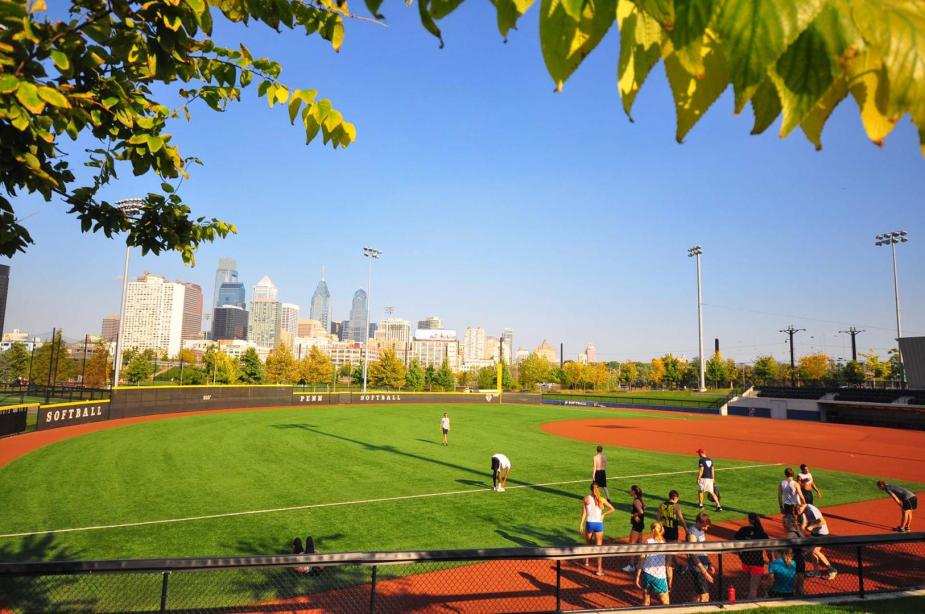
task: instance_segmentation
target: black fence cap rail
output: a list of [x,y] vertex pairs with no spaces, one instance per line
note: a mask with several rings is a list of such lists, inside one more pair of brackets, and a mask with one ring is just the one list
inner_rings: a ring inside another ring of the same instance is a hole
[[763,549],[785,549],[797,546],[870,546],[902,543],[925,542],[925,532],[900,534],[883,534],[860,536],[833,536],[778,540],[719,541],[699,543],[677,543],[541,548],[522,547],[514,548],[373,552],[348,552],[305,555],[268,555],[224,557],[104,560],[84,561],[0,562],[0,576],[180,571],[289,566],[391,565],[430,561],[450,562],[498,560],[544,560],[567,559],[598,555],[607,556],[652,554],[656,553],[677,554],[690,553],[717,554]]

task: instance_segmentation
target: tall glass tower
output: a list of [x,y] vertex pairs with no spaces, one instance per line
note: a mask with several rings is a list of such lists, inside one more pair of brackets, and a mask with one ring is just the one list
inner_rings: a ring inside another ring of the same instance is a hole
[[329,330],[330,324],[330,315],[331,295],[325,280],[324,273],[324,269],[322,266],[322,273],[321,278],[311,298],[310,319],[318,321],[323,325],[325,331]]
[[221,257],[219,261],[215,279],[215,283],[213,291],[213,309],[222,305],[220,302],[220,290],[223,283],[235,283],[239,282],[238,273],[236,269],[236,262],[233,258]]
[[350,311],[349,332],[346,336],[356,342],[367,343],[369,329],[367,319],[367,296],[366,291],[362,289],[358,289],[354,294]]

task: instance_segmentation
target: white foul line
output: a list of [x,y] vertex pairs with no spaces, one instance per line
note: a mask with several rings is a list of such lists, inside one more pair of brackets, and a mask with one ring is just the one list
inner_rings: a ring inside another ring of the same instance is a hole
[[[127,523],[27,532],[0,534],[0,539],[6,538],[108,529],[144,526],[253,515],[362,504],[378,503],[443,496],[492,492],[489,488],[472,489],[361,500],[310,504],[287,507],[224,513],[178,518],[154,520]],[[510,486],[505,490],[522,489],[532,489],[551,486],[591,482],[587,479]],[[630,479],[674,475],[697,472],[697,470],[682,470],[684,471],[663,472],[609,477],[610,480]],[[770,463],[738,466],[714,469],[718,471],[727,471],[778,466],[782,463]]]

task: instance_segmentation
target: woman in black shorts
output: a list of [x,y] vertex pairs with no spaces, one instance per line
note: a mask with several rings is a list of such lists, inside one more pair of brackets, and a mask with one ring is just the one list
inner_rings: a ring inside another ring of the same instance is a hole
[[[629,494],[633,497],[631,514],[630,518],[631,526],[631,531],[628,543],[631,544],[642,543],[642,539],[645,528],[645,513],[646,507],[643,498],[643,490],[637,485],[632,485],[630,489]],[[622,569],[626,572],[631,572],[635,571],[635,565],[631,563]]]

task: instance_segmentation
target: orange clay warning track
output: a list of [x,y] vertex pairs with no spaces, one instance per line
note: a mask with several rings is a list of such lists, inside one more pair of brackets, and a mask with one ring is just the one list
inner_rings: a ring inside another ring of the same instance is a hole
[[702,446],[711,457],[762,462],[779,462],[797,467],[802,462],[813,468],[825,468],[878,477],[925,482],[925,432],[909,430],[747,417],[688,415],[687,419],[622,418],[616,412],[614,417],[551,422],[541,426],[544,432],[564,437],[614,446],[692,455]]

